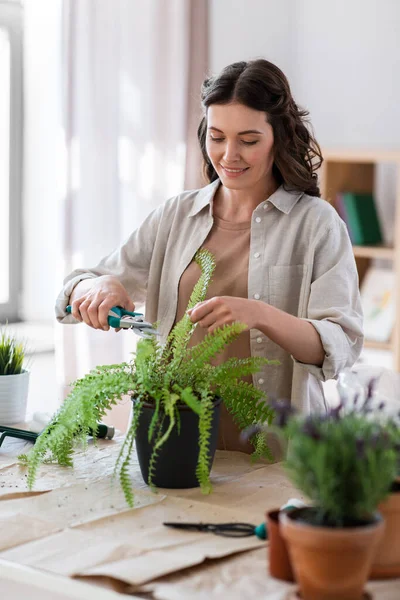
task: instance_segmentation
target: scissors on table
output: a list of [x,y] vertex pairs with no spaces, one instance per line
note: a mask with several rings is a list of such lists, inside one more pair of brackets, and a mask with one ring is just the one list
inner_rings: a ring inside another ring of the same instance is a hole
[[[134,312],[130,312],[119,306],[115,306],[110,309],[108,315],[108,323],[111,327],[116,328],[131,329],[138,335],[144,338],[150,337],[153,335],[161,335],[158,331],[154,329],[151,323],[145,321],[143,313]],[[67,313],[71,314],[72,308],[69,304],[66,308]]]
[[191,531],[208,532],[214,533],[214,534],[226,537],[248,537],[254,535],[258,535],[256,531],[257,527],[254,525],[247,523],[237,522],[239,523],[221,523],[217,524],[209,523],[168,522],[164,522],[163,525],[174,528]]

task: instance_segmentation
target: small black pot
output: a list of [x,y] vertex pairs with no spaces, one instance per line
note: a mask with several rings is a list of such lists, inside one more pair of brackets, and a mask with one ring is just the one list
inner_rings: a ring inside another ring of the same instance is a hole
[[[161,447],[158,452],[152,481],[156,487],[176,489],[199,487],[199,483],[196,476],[196,472],[199,450],[199,416],[185,405],[178,405],[180,419],[180,430],[175,426],[168,439]],[[136,437],[136,449],[143,480],[148,484],[149,470],[149,463],[155,442],[154,437],[149,444],[148,437],[149,428],[154,412],[154,405],[150,403],[144,403],[139,419]],[[211,470],[217,444],[220,413],[221,397],[214,400],[214,406],[209,448],[209,466]],[[163,433],[167,428],[169,419],[165,418],[163,426]],[[136,399],[132,398],[134,411]]]

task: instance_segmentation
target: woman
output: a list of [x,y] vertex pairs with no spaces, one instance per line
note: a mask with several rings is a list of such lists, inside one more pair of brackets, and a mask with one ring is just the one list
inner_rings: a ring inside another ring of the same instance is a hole
[[[256,386],[279,397],[291,398],[293,405],[306,412],[326,410],[321,381],[336,377],[339,371],[353,364],[361,351],[363,336],[357,271],[346,227],[332,207],[320,197],[316,172],[322,161],[320,148],[305,124],[306,111],[299,110],[294,101],[286,77],[277,67],[265,60],[234,63],[204,82],[202,93],[204,113],[198,132],[209,185],[199,190],[184,192],[156,209],[123,245],[90,270],[77,270],[67,277],[56,306],[57,318],[64,323],[82,321],[95,328],[107,330],[107,311],[116,304],[133,311],[135,302],[146,302],[146,320],[157,322],[164,339],[175,322],[183,315],[192,288],[200,273],[192,258],[200,247],[208,248],[216,257],[217,266],[207,299],[189,311],[191,320],[197,324],[192,342],[198,342],[208,331],[234,321],[244,322],[248,328],[223,356],[262,356],[280,360],[281,366],[268,366],[253,379]],[[230,449],[240,448],[236,429],[225,412],[222,419],[220,446]],[[65,309],[70,302],[73,316],[67,315]]]

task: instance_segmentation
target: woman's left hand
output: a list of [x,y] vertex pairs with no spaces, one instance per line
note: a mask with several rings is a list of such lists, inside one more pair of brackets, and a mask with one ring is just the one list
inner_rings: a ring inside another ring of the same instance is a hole
[[223,296],[217,296],[199,303],[187,312],[192,322],[197,323],[202,327],[207,329],[209,333],[222,326],[236,322],[240,322],[247,325],[247,329],[256,328],[257,306],[256,308],[257,301],[237,297]]

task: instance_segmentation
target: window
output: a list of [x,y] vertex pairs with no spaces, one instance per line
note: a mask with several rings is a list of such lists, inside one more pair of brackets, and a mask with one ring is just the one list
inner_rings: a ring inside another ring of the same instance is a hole
[[22,141],[22,8],[19,3],[0,0],[0,156],[0,322],[18,320],[21,273],[21,219]]

